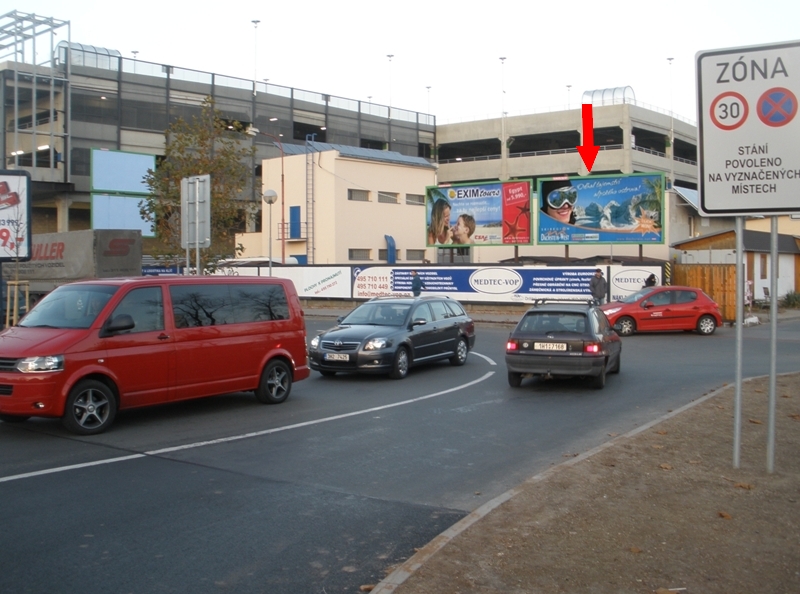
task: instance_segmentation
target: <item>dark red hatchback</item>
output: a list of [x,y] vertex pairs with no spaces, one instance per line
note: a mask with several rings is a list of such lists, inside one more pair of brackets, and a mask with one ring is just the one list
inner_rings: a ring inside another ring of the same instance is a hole
[[664,286],[660,287],[645,287],[624,299],[600,306],[609,320],[620,335],[625,336],[638,332],[655,331],[696,331],[702,335],[710,335],[723,323],[719,305],[700,289],[682,286]]

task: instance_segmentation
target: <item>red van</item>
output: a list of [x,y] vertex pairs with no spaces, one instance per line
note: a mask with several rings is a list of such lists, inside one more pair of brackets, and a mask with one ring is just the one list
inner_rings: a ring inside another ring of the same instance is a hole
[[267,277],[180,277],[176,276],[93,280],[63,285],[44,297],[17,325],[0,333],[0,421],[21,422],[33,416],[61,417],[65,428],[82,435],[101,433],[111,425],[118,410],[240,391],[253,391],[261,403],[281,403],[289,396],[293,382],[309,377],[304,315],[294,286],[290,280]]

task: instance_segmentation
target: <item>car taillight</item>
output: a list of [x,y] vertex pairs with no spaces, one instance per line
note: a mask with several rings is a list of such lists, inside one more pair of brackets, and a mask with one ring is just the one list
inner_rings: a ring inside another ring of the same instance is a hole
[[601,345],[597,343],[586,343],[584,346],[584,352],[587,353],[596,354],[601,352]]
[[506,349],[508,351],[513,351],[518,350],[519,344],[518,346],[518,342],[515,340],[510,340],[507,342]]

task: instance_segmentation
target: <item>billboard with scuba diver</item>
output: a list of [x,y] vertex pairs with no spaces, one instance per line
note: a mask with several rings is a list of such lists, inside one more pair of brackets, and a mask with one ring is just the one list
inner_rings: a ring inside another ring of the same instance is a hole
[[538,244],[663,244],[665,239],[663,226],[665,177],[663,173],[636,173],[632,174],[548,178],[538,179],[538,209],[536,235]]
[[426,188],[426,246],[431,247],[468,247],[474,245],[487,246],[532,245],[531,197],[533,184],[531,180],[516,180],[508,182],[497,182],[455,185],[431,186]]

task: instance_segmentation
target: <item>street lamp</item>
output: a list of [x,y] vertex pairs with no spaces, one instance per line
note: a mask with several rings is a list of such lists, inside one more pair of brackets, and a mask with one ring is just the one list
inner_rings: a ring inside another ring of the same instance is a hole
[[[389,105],[390,111],[392,106],[392,79],[391,74],[392,74],[391,70],[392,58],[395,56],[392,54],[387,54],[387,58],[389,59]],[[390,112],[390,118],[391,116],[391,110]]]
[[673,57],[667,58],[669,66],[669,76],[670,98],[670,176],[669,185],[671,190],[674,185],[674,155],[675,149],[674,142],[675,144],[674,135],[674,114],[672,102],[672,65]]
[[269,276],[272,277],[272,209],[272,205],[277,201],[277,194],[274,190],[268,189],[263,194],[263,201],[269,205],[269,254]]
[[[285,197],[284,148],[278,136],[268,133],[259,131],[257,128],[251,126],[245,132],[251,136],[262,135],[266,136],[274,140],[277,144],[281,154],[281,257],[282,263],[286,263],[285,254]],[[270,121],[273,121],[271,117]]]
[[253,20],[251,21],[254,25],[254,67],[253,90],[253,95],[256,96],[257,92],[256,88],[257,80],[257,27],[261,20]]

